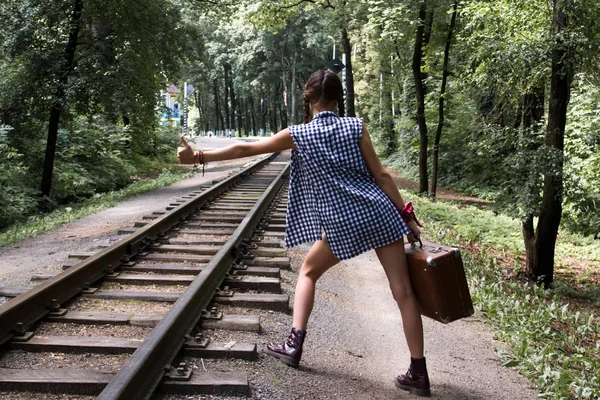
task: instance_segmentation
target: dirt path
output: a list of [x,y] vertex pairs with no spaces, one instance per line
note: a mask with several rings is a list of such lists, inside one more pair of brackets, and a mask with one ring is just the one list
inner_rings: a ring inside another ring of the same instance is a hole
[[[491,201],[469,196],[444,188],[438,187],[436,191],[436,198],[443,200],[457,202],[467,205],[485,206],[492,205]],[[390,170],[393,179],[397,186],[403,189],[414,191],[418,191],[419,186],[419,182],[402,177],[397,171]]]

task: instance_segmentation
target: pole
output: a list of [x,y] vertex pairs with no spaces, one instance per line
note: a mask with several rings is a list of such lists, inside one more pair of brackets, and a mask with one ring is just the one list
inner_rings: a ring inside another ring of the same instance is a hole
[[336,47],[335,40],[332,36],[328,36],[328,38],[332,40],[333,44],[333,60],[335,60],[336,56]]
[[[346,69],[345,67],[342,71],[342,79],[343,89],[344,105],[346,110],[347,110],[346,97],[347,90],[346,81]],[[342,62],[345,66],[346,62],[346,55],[344,52],[342,55]]]
[[381,71],[380,73],[380,93],[379,112],[379,122],[380,126],[382,122],[382,106],[383,88],[383,75]]
[[186,134],[186,136],[188,132],[187,125],[187,119],[188,105],[187,86],[187,82],[184,82],[184,97],[183,118],[183,126],[184,134]]
[[[393,88],[391,93],[392,105],[392,117],[395,117],[395,94]],[[391,75],[393,78],[394,74],[393,65],[394,59],[394,55],[390,56],[391,60]]]

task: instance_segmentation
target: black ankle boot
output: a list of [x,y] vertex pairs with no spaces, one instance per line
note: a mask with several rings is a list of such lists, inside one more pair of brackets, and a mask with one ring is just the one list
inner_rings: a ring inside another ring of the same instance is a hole
[[410,392],[419,396],[428,397],[431,395],[430,384],[427,371],[425,358],[417,359],[411,358],[411,364],[406,374],[397,377],[395,383],[396,387]]
[[297,368],[299,364],[302,354],[302,348],[306,333],[306,331],[294,328],[293,327],[288,338],[280,345],[269,344],[267,347],[266,353],[271,356],[277,358],[288,365]]

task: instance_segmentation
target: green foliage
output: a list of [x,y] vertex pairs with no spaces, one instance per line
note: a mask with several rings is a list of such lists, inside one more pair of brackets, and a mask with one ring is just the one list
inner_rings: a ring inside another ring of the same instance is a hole
[[0,172],[0,205],[0,229],[35,209],[36,205],[35,194],[28,186],[24,184],[28,180],[27,168],[22,161],[22,154],[20,154],[13,148],[8,145],[7,133],[12,129],[6,126],[0,126]]
[[125,186],[135,171],[128,162],[128,151],[127,147],[130,140],[127,130],[119,126],[107,124],[99,118],[89,121],[79,119],[73,122],[72,130],[59,130],[56,159],[53,197],[59,204],[82,197],[89,197],[95,194],[115,190]]
[[573,92],[568,118],[568,122],[565,143],[565,152],[566,156],[564,173],[565,183],[564,224],[572,230],[600,238],[600,112],[600,94],[597,86],[593,85],[586,81],[585,76],[579,75],[576,87]]
[[162,174],[156,178],[140,180],[119,191],[113,191],[101,194],[96,194],[92,197],[81,202],[63,206],[46,215],[37,215],[31,216],[26,220],[12,225],[6,229],[0,231],[0,247],[42,234],[70,222],[84,217],[116,205],[121,201],[139,194],[172,184],[174,182],[190,176],[189,172],[183,173],[172,172],[168,170],[164,170]]
[[[508,344],[508,350],[498,350],[505,366],[516,368],[538,387],[540,399],[594,399],[600,397],[600,322],[594,314],[578,311],[568,303],[570,298],[582,298],[598,302],[600,298],[600,293],[591,291],[583,295],[573,288],[562,285],[551,291],[545,291],[540,287],[507,279],[501,269],[513,267],[519,269],[520,265],[500,265],[499,251],[506,251],[518,255],[522,253],[518,231],[518,221],[474,208],[434,202],[421,198],[413,199],[419,216],[426,227],[424,234],[437,242],[461,247],[471,293],[476,309],[476,315],[492,325],[496,338]],[[588,252],[582,259],[600,261],[600,244],[576,235],[564,235],[559,242],[559,252],[577,255]]]

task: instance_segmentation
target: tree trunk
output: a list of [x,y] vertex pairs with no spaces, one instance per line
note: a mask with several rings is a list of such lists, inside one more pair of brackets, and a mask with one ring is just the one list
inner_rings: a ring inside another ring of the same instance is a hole
[[54,162],[60,119],[62,113],[65,105],[66,87],[68,83],[68,79],[73,67],[80,27],[83,4],[83,0],[74,0],[74,4],[69,26],[69,35],[64,54],[63,65],[60,72],[54,97],[52,103],[50,113],[46,151],[41,183],[41,192],[42,196],[49,197],[51,192]]
[[254,99],[252,95],[250,95],[250,106],[251,124],[252,128],[253,136],[257,136],[256,123],[256,119],[255,108]]
[[[522,128],[522,134],[531,136],[536,124],[540,123],[544,116],[544,102],[545,98],[543,85],[532,89],[522,96],[520,108],[521,121],[519,124]],[[525,252],[525,265],[526,276],[534,277],[534,269],[537,264],[537,256],[534,250],[535,238],[535,232],[533,224],[534,216],[533,212],[529,211],[525,215],[521,221]],[[533,153],[538,150],[540,145],[533,141],[533,137],[525,137],[526,150]],[[533,203],[539,196],[539,189],[538,185],[530,183],[529,191],[528,195]],[[528,170],[523,172],[524,177],[531,173],[535,174],[534,179],[537,177],[537,169],[532,171]],[[516,150],[516,145],[513,150]]]
[[[234,120],[237,115],[237,124],[234,122],[232,122],[234,132],[235,131],[239,131],[239,135],[242,136],[242,117],[237,103],[237,99],[235,96],[235,90],[233,86],[233,79],[231,79],[231,85],[229,90],[231,91],[231,105],[232,111],[231,116]],[[234,135],[235,137],[235,132]]]
[[548,121],[546,135],[546,145],[553,154],[554,169],[545,171],[542,205],[537,227],[534,250],[537,263],[534,267],[533,276],[539,283],[543,282],[545,288],[549,288],[553,281],[555,245],[562,214],[564,138],[568,103],[569,103],[571,82],[573,75],[573,59],[571,50],[561,37],[567,25],[567,17],[563,9],[563,0],[553,0],[554,16],[553,25],[557,40],[552,53],[552,66]]
[[263,134],[266,134],[266,119],[267,111],[266,102],[264,96],[264,92],[261,88],[260,114],[261,112],[261,125],[263,132]]
[[294,50],[294,56],[292,66],[292,76],[290,92],[291,102],[291,109],[290,120],[291,124],[298,124],[297,115],[297,107],[296,84],[296,66],[298,54],[296,47]]
[[278,108],[277,104],[278,92],[278,88],[276,84],[274,95],[272,99],[272,124],[271,128],[273,132],[274,133],[278,132],[277,113],[277,108]]
[[224,88],[225,88],[224,97],[224,104],[225,118],[226,126],[225,124],[226,133],[226,135],[231,127],[230,123],[229,102],[229,66],[226,64],[224,64],[224,79],[225,83]]
[[424,87],[421,73],[421,69],[423,58],[423,45],[425,21],[427,15],[426,0],[421,0],[419,8],[418,22],[412,64],[412,70],[415,83],[417,106],[416,118],[419,129],[420,152],[419,153],[419,193],[427,193],[428,189],[427,154],[428,146],[428,135],[425,114],[425,98]]
[[217,84],[217,80],[215,79],[213,83],[214,95],[215,115],[215,134],[216,136],[220,128],[219,121],[220,110],[219,109],[219,100]]
[[449,74],[448,68],[451,43],[457,15],[457,1],[455,0],[452,6],[452,14],[445,45],[443,67],[441,89],[440,87],[439,106],[438,111],[439,117],[434,144],[433,155],[432,179],[430,195],[435,199],[437,187],[439,162],[439,147],[445,119],[444,114],[444,103],[447,83],[447,79]]
[[247,108],[247,101],[243,101],[242,104],[242,109],[244,118],[244,135],[247,137],[249,134],[250,129],[249,126],[249,122]]
[[[289,115],[289,108],[290,104],[288,100],[289,93],[288,80],[288,75],[286,69],[286,65],[283,46],[280,47],[281,55],[282,71],[281,80],[283,88],[283,100],[285,109],[287,115]],[[283,122],[283,113],[281,113],[282,117]]]
[[231,103],[231,125],[234,132],[234,136],[235,136],[236,128],[236,105],[236,99],[233,81],[233,79],[230,75],[229,82],[230,93]]

